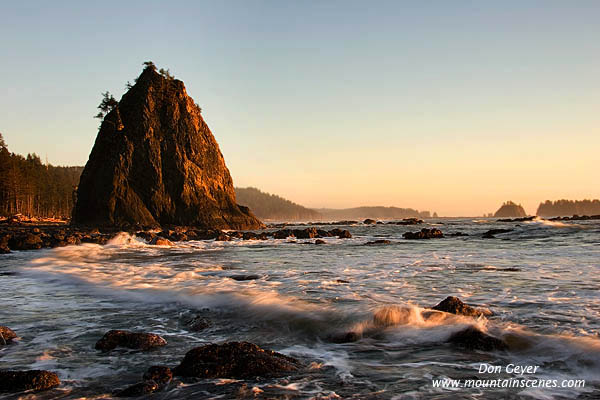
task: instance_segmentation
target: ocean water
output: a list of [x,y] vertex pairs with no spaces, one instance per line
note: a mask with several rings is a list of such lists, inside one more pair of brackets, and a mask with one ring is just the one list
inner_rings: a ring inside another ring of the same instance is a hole
[[[142,373],[151,365],[176,366],[189,349],[203,344],[245,340],[298,358],[305,367],[300,372],[282,377],[244,381],[224,380],[175,381],[152,399],[224,398],[365,399],[600,399],[600,221],[498,223],[492,220],[456,219],[415,226],[380,225],[340,227],[352,232],[353,239],[325,238],[325,245],[313,245],[314,240],[216,241],[179,242],[173,247],[150,246],[140,239],[123,233],[104,246],[90,244],[30,252],[17,252],[0,257],[0,323],[18,332],[19,343],[0,348],[0,369],[47,369],[58,373],[63,383],[57,390],[21,396],[25,398],[110,398],[115,391],[140,381]],[[169,345],[150,351],[116,350],[106,354],[93,349],[95,343],[110,328],[160,333]],[[585,388],[434,388],[433,380],[442,379],[482,379],[585,380]],[[488,352],[462,349],[446,343],[449,336],[471,324],[512,344],[509,351]],[[433,319],[427,309],[452,294],[469,304],[491,310],[494,316],[477,318],[437,314]],[[470,236],[415,241],[402,240],[402,232],[435,226],[447,234],[460,231]],[[509,364],[539,366],[538,371],[521,376],[503,370]],[[197,315],[212,321],[210,328],[197,332],[190,330],[188,322]],[[329,338],[351,331],[363,336],[356,342],[335,344]],[[514,228],[513,232],[497,235],[496,239],[482,239],[482,232],[497,228]],[[481,374],[477,370],[482,362],[503,367],[501,373]],[[232,280],[232,275],[258,275],[258,279],[243,281]],[[367,246],[367,240],[390,239],[389,245]]]

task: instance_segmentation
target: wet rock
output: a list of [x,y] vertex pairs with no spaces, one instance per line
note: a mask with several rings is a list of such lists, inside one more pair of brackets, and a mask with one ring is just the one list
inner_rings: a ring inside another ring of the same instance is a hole
[[183,360],[172,372],[177,376],[207,378],[246,378],[271,375],[295,371],[300,367],[299,362],[295,359],[273,351],[265,350],[254,344],[246,342],[229,342],[221,345],[213,344],[195,348],[187,352]]
[[165,238],[158,236],[156,236],[151,240],[149,244],[159,246],[173,246],[173,243],[169,240]]
[[191,331],[200,331],[205,329],[211,326],[211,322],[209,319],[202,317],[198,316],[186,322],[188,325]]
[[173,378],[173,374],[170,368],[165,366],[151,366],[143,375],[143,379],[147,381],[149,380],[153,381],[157,383],[161,386],[167,385]]
[[283,229],[281,230],[275,231],[273,234],[274,239],[285,239],[291,236],[294,236],[293,231],[290,229]]
[[245,240],[258,240],[258,236],[256,233],[252,232],[244,232],[242,235],[242,239]]
[[337,228],[332,230],[329,232],[333,235],[331,236],[336,236],[339,238],[352,238],[352,237],[351,233],[347,230],[344,230]]
[[438,311],[441,311],[458,315],[471,316],[488,316],[492,314],[489,310],[480,310],[470,306],[461,301],[458,297],[448,296],[448,297],[435,306],[431,308]]
[[9,328],[5,326],[0,326],[0,346],[2,346],[11,343],[13,339],[17,338],[17,336],[15,332]]
[[237,281],[244,281],[260,279],[260,275],[253,274],[250,274],[246,275],[232,275],[228,277],[230,278]]
[[307,239],[314,238],[319,236],[317,231],[316,228],[312,227],[310,228],[306,228],[302,230],[298,229],[294,230],[293,233],[296,238],[301,239]]
[[132,349],[145,350],[155,347],[167,345],[167,341],[165,339],[158,335],[150,333],[138,333],[122,330],[112,330],[108,332],[96,343],[95,348],[104,352],[109,351],[117,347],[124,347]]
[[75,235],[69,235],[65,237],[64,242],[68,245],[77,245],[81,244],[81,241],[79,237]]
[[443,238],[444,236],[441,230],[434,228],[428,229],[424,227],[421,231],[415,232],[407,232],[402,235],[406,239],[426,239],[439,238]]
[[220,233],[215,239],[215,241],[230,241],[232,240],[230,236],[224,233]]
[[508,345],[502,340],[484,333],[474,326],[469,326],[469,327],[453,334],[448,340],[449,343],[471,350],[482,350],[487,351],[500,350],[504,350],[508,349]]
[[120,391],[115,394],[116,397],[138,397],[151,394],[155,392],[161,388],[158,383],[152,380],[147,380],[142,382],[137,383],[125,389]]
[[332,237],[333,235],[328,231],[320,229],[317,229],[318,236],[321,237]]
[[48,371],[42,370],[14,371],[8,370],[0,370],[0,392],[20,392],[28,390],[39,391],[50,389],[60,385],[60,380],[56,374]]
[[321,239],[316,239],[314,243],[318,245],[325,244],[327,243],[325,241]]
[[43,242],[40,236],[32,233],[26,233],[25,235],[21,235],[13,237],[9,242],[10,249],[15,250],[33,250],[42,248]]
[[370,241],[364,244],[369,245],[383,245],[389,244],[393,243],[389,240],[383,239],[378,239],[380,240]]
[[337,283],[344,284],[346,284],[351,283],[349,281],[341,279],[337,279],[336,282]]
[[520,222],[531,221],[535,219],[537,217],[535,216],[529,216],[525,217],[510,219],[498,219],[497,222]]
[[328,338],[331,343],[342,344],[355,342],[361,339],[361,337],[358,333],[354,332],[350,331],[352,332],[345,332],[333,335],[329,337]]
[[483,238],[495,238],[495,235],[498,234],[506,233],[511,232],[514,230],[512,229],[493,229],[488,231],[483,234]]
[[416,218],[404,218],[404,219],[395,223],[397,225],[411,225],[422,224],[424,221],[420,219]]
[[9,246],[0,246],[0,254],[7,254],[11,253],[11,250],[7,247]]
[[367,218],[363,222],[363,224],[368,225],[372,224],[376,224],[377,222],[376,220]]
[[210,240],[215,239],[223,232],[216,230],[195,230],[194,232],[197,240]]

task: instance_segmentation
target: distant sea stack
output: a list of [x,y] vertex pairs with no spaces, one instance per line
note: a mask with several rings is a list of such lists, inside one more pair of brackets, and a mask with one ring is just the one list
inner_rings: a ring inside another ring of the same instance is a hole
[[493,217],[502,218],[527,217],[527,215],[525,211],[522,206],[515,203],[511,201],[507,201],[498,209]]
[[256,229],[265,226],[247,208],[237,204],[232,180],[216,140],[201,115],[201,109],[187,94],[183,82],[162,71],[158,72],[151,62],[146,67],[133,85],[111,109],[104,118],[88,161],[81,176],[73,218],[74,224],[85,225],[123,227],[136,226],[163,226],[174,225],[224,229]]

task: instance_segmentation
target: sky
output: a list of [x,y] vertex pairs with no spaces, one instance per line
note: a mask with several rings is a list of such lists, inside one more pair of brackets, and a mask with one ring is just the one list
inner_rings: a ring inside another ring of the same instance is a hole
[[217,139],[236,186],[253,186],[310,207],[399,206],[435,211],[441,216],[474,216],[495,211],[505,200],[520,202],[531,215],[542,200],[600,198],[600,74],[600,1],[413,1],[212,1],[137,1],[92,3],[77,1],[2,2],[0,33],[0,130],[11,151],[22,154],[33,152],[57,165],[85,165],[100,124],[94,117],[103,92],[108,90],[119,99],[127,83],[140,74],[143,61],[151,60],[185,82],[187,91],[202,108],[205,119]]

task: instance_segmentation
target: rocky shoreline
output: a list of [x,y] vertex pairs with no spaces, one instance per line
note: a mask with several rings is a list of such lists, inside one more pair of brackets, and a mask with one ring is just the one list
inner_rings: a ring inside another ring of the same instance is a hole
[[[246,342],[227,341],[219,344],[212,343],[189,349],[177,366],[150,365],[138,382],[124,388],[114,390],[113,397],[140,397],[175,386],[172,382],[191,382],[198,383],[206,379],[227,379],[262,380],[266,378],[292,375],[310,368],[309,360],[301,360]],[[504,339],[490,335],[479,327],[476,319],[493,315],[489,310],[475,308],[464,303],[457,297],[450,296],[435,306],[423,309],[422,314],[425,319],[447,318],[453,315],[471,318],[474,320],[439,344],[446,343],[457,348],[475,351],[509,351],[509,345]],[[0,370],[0,393],[38,392],[55,388],[61,385],[60,377],[54,372],[43,370]],[[122,330],[110,330],[95,343],[95,349],[106,354],[118,348],[123,348],[141,351],[150,351],[157,346],[168,346],[167,341],[157,334]],[[397,307],[376,312],[371,323],[373,333],[368,330],[361,333],[349,331],[325,339],[333,343],[344,343],[353,342],[377,333],[382,328],[401,323],[400,319],[407,311]],[[0,325],[0,346],[18,346],[18,334],[7,327]],[[188,330],[198,331],[192,319],[188,325]],[[236,385],[232,390],[240,390]]]
[[329,230],[318,229],[314,227],[302,229],[289,229],[256,231],[224,231],[216,229],[207,230],[185,227],[174,227],[161,230],[120,229],[112,228],[87,228],[74,226],[63,223],[33,224],[6,224],[0,224],[0,254],[7,254],[14,250],[35,250],[45,248],[63,247],[69,245],[78,245],[84,243],[105,244],[123,231],[141,238],[153,245],[171,245],[175,242],[194,240],[204,240],[227,241],[235,239],[252,240],[265,240],[270,238],[281,239],[312,239],[332,237],[345,238],[353,238],[348,230],[336,228]]

